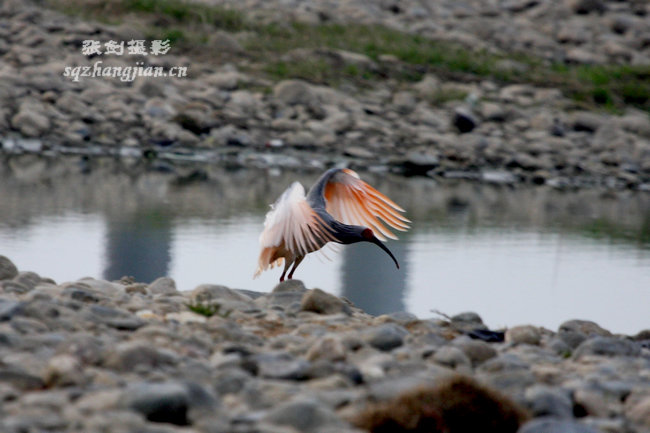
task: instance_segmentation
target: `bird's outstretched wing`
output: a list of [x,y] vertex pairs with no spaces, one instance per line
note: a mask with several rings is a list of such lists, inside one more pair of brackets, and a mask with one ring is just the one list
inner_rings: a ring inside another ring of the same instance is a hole
[[380,240],[387,238],[396,239],[396,237],[380,220],[392,228],[401,231],[406,231],[409,227],[410,220],[399,214],[406,211],[383,194],[359,178],[357,173],[349,169],[342,169],[332,176],[327,183],[324,190],[327,212],[339,221],[346,224],[359,225],[371,228]]
[[306,200],[304,187],[299,182],[294,182],[271,207],[265,218],[264,229],[259,238],[261,250],[257,275],[262,271],[277,264],[282,256],[278,256],[279,251],[286,252],[296,257],[303,256],[322,247],[326,243],[334,239],[330,229],[321,218],[311,207]]

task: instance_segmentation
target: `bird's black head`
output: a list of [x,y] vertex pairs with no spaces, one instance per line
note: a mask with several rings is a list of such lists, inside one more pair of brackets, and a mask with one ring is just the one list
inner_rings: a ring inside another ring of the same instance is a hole
[[360,242],[370,242],[375,244],[387,253],[393,260],[398,268],[400,267],[398,262],[392,253],[375,235],[372,229],[366,227],[360,226],[343,224],[337,221],[332,221],[332,226],[333,234],[337,242],[344,244],[350,244]]
[[361,236],[363,241],[371,242],[375,244],[385,251],[394,261],[399,270],[399,264],[395,257],[385,244],[378,239],[370,228],[364,228],[361,232]]

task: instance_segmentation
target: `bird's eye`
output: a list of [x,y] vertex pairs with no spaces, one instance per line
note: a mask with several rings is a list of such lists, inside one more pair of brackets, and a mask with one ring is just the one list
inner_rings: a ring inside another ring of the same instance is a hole
[[364,238],[368,239],[372,239],[374,236],[373,232],[371,229],[367,228],[363,230],[362,235]]

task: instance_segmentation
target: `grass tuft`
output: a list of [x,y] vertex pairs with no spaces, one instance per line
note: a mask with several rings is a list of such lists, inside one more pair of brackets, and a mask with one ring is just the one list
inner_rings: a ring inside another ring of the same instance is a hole
[[198,301],[192,301],[194,302],[185,304],[189,310],[197,314],[202,315],[206,317],[211,317],[216,314],[221,317],[226,318],[230,315],[232,311],[222,311],[222,305],[213,303],[205,303]]

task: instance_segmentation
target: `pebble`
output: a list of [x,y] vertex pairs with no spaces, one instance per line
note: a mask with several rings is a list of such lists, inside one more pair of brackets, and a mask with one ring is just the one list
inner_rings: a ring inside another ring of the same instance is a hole
[[404,336],[409,333],[401,326],[393,324],[387,324],[372,328],[365,331],[364,335],[366,342],[376,349],[383,351],[390,351],[404,344]]
[[311,311],[320,314],[332,314],[341,313],[350,314],[351,310],[341,299],[317,288],[312,290],[311,290],[304,294],[301,300],[301,311]]
[[168,277],[160,277],[151,283],[147,289],[150,293],[154,294],[165,295],[174,295],[178,294],[176,287],[175,281]]
[[593,337],[583,342],[575,349],[574,358],[579,358],[592,355],[607,356],[638,356],[641,352],[641,348],[639,344],[632,341],[610,337]]
[[0,255],[0,280],[5,280],[12,279],[18,275],[18,270],[16,267],[7,257]]
[[505,334],[505,340],[516,344],[520,344],[539,345],[542,337],[540,332],[538,328],[533,326],[527,325],[517,326],[508,329]]

